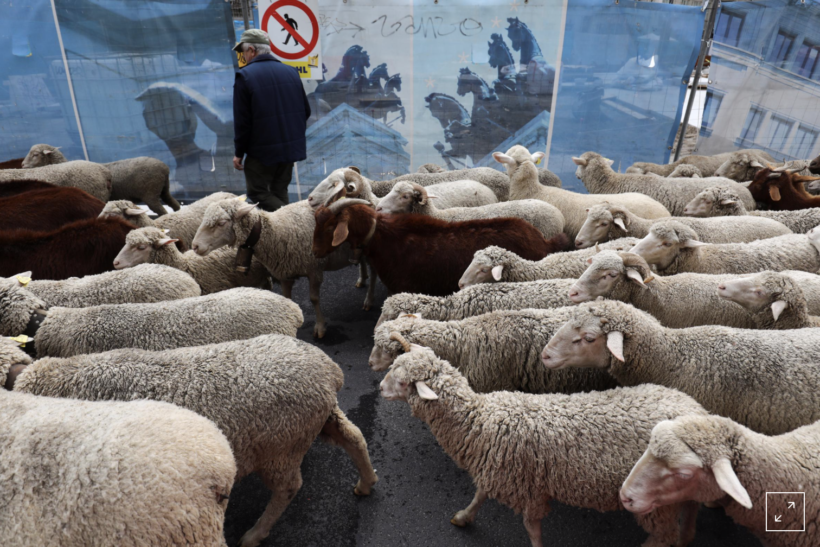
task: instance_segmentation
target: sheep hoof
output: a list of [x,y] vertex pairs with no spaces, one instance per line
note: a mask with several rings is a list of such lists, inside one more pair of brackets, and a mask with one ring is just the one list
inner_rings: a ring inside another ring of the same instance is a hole
[[366,279],[360,278],[359,278],[356,283],[355,286],[357,288],[361,288],[365,287],[366,283]]
[[460,511],[449,521],[454,525],[460,527],[465,527],[473,521],[468,518],[465,511]]
[[356,496],[360,496],[361,497],[370,495],[370,490],[365,491],[365,489],[364,488],[360,488],[360,485],[356,485],[353,491]]
[[363,305],[363,308],[361,308],[365,311],[369,311],[371,309],[372,305],[372,303],[371,302],[366,300]]
[[318,338],[320,339],[324,337],[326,333],[326,329],[324,325],[320,326],[321,325],[316,325],[314,328],[313,334],[314,338]]

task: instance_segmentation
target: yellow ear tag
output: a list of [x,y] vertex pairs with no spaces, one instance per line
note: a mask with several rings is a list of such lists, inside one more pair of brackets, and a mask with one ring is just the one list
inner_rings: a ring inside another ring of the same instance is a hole
[[245,202],[247,199],[247,195],[243,195],[236,198],[236,199],[240,201]]
[[24,287],[26,287],[31,280],[31,279],[32,278],[19,275],[15,276],[19,283]]
[[535,162],[536,165],[540,165],[543,160],[543,157],[542,157],[538,159],[539,160]]
[[32,340],[32,339],[28,337],[29,336],[23,334],[16,337],[11,337],[10,339],[15,342],[19,344],[20,346],[24,348],[28,342]]

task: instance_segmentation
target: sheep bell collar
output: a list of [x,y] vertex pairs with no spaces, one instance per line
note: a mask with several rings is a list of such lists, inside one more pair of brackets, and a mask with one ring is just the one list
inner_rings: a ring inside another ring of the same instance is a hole
[[238,248],[235,260],[235,271],[248,275],[251,269],[251,265],[255,246],[260,239],[262,226],[261,227],[261,217],[257,219],[244,243]]

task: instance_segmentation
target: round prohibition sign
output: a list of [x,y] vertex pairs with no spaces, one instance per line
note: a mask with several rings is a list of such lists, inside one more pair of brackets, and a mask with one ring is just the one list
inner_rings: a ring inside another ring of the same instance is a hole
[[[262,30],[268,33],[268,22],[271,17],[296,39],[301,46],[305,47],[302,51],[291,53],[281,51],[271,43],[271,49],[278,56],[284,59],[291,60],[301,59],[314,49],[319,39],[319,28],[318,21],[315,15],[304,3],[297,0],[280,0],[273,4],[267,9],[262,18]],[[292,6],[305,12],[309,19],[313,30],[312,38],[310,42],[306,40],[289,24],[275,10],[284,6]]]

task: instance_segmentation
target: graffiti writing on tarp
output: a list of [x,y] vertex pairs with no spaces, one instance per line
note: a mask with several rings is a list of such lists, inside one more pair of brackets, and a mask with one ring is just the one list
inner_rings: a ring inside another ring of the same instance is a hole
[[[475,36],[484,29],[481,22],[473,18],[468,17],[454,22],[448,22],[441,16],[416,18],[411,15],[406,15],[390,22],[387,15],[382,15],[368,23],[378,27],[382,37],[390,37],[401,33],[435,39],[457,33],[467,37]],[[337,18],[331,18],[320,14],[319,22],[327,37],[349,31],[355,37],[366,28],[352,21],[343,21]]]

